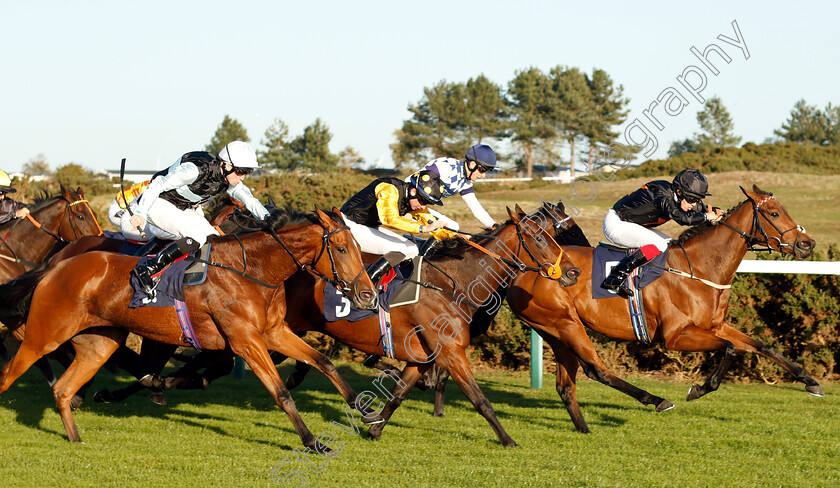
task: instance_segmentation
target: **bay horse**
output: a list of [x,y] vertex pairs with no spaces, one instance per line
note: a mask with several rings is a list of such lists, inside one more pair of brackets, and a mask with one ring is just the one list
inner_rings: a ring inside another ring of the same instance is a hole
[[[738,353],[752,352],[770,359],[806,385],[806,391],[816,396],[824,396],[821,387],[802,367],[789,360],[772,347],[735,329],[726,319],[731,289],[711,286],[700,280],[723,286],[731,285],[739,264],[748,250],[768,250],[790,255],[799,261],[813,254],[815,242],[794,220],[775,197],[754,185],[752,191],[741,188],[747,199],[727,212],[719,223],[702,223],[687,230],[668,247],[667,268],[687,272],[693,279],[669,271],[644,289],[643,300],[649,337],[671,350],[699,352],[722,351],[722,360],[703,385],[692,385],[686,400],[694,400],[718,388],[723,377]],[[532,287],[528,276],[517,276],[506,298],[512,310],[542,334],[551,345],[562,337],[548,330],[560,331],[584,325],[608,337],[636,341],[626,300],[618,297],[593,300],[591,277],[593,248],[565,247],[567,252],[583,271],[576,284],[565,288],[549,287],[539,282]],[[579,361],[571,355],[554,353],[557,358],[557,389],[578,430],[589,431],[576,402],[575,379]]]
[[44,195],[35,201],[30,211],[31,219],[15,219],[0,226],[0,233],[4,241],[0,245],[0,283],[4,283],[21,275],[28,269],[36,268],[44,260],[57,244],[65,244],[86,235],[100,235],[102,232],[95,215],[81,188],[72,191],[61,185],[60,194],[56,196]]
[[[497,287],[515,275],[542,275],[554,287],[568,286],[575,282],[580,271],[544,229],[532,220],[508,209],[510,220],[489,232],[491,236],[479,237],[474,244],[484,247],[489,254],[466,244],[428,256],[423,261],[422,280],[431,287],[417,303],[401,306],[390,310],[394,358],[408,363],[402,375],[396,382],[396,396],[404,396],[434,361],[450,371],[453,378],[478,411],[490,424],[503,446],[516,446],[515,442],[507,433],[498,420],[491,405],[478,385],[471,370],[465,351],[470,341],[470,321],[481,304],[492,307],[501,305],[501,298],[493,293]],[[297,273],[285,283],[286,321],[294,332],[319,331],[363,352],[384,355],[378,316],[351,322],[344,319],[326,323],[323,312],[325,283],[303,273]],[[374,439],[380,436],[384,422],[372,426],[369,432]],[[560,272],[547,273],[558,261]],[[392,412],[383,409],[381,416],[387,420]],[[493,255],[504,257],[506,261],[495,259]]]
[[[305,447],[324,450],[303,422],[266,349],[266,345],[297,360],[311,362],[332,381],[349,404],[355,405],[356,395],[325,356],[314,350],[288,329],[280,318],[285,314],[285,301],[276,299],[283,291],[283,282],[299,268],[334,283],[359,308],[371,308],[375,305],[376,292],[362,264],[358,246],[336,210],[329,214],[317,209],[314,216],[291,215],[285,210],[274,210],[266,223],[265,231],[216,239],[212,258],[215,264],[209,270],[204,284],[185,288],[184,294],[198,342],[206,349],[229,349],[244,359],[289,418]],[[128,303],[133,293],[128,278],[139,258],[104,252],[88,252],[60,262],[54,268],[30,276],[29,280],[0,286],[0,317],[25,315],[27,332],[18,353],[0,372],[0,393],[6,390],[37,359],[72,338],[76,354],[73,362],[53,387],[57,406],[70,442],[81,441],[69,402],[78,388],[88,381],[131,332],[167,344],[184,344],[174,309],[145,307],[130,309]],[[362,407],[365,418],[376,422],[377,415]],[[53,323],[56,316],[63,317],[60,324]]]

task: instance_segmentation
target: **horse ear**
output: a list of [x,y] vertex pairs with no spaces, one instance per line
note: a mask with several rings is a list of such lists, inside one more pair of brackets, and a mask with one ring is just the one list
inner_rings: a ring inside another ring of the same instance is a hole
[[518,203],[516,204],[515,205],[515,211],[521,216],[525,216],[526,214],[526,212],[520,207]]
[[60,183],[60,189],[61,193],[64,197],[69,199],[72,196],[70,190],[63,185],[63,183]]
[[77,187],[76,193],[78,194],[80,198],[84,199],[84,192],[82,188],[81,187]]
[[316,205],[315,212],[319,220],[324,227],[328,228],[332,228],[336,223],[325,213],[321,210]]
[[739,187],[746,197],[751,198],[749,194],[747,194],[747,191],[741,186],[739,186]]
[[753,191],[756,193],[767,193],[762,190],[755,184],[753,186]]
[[514,224],[518,224],[519,220],[519,215],[515,213],[508,207],[506,207],[506,209],[511,219]]
[[266,206],[270,206],[276,208],[276,204],[272,197],[270,195],[267,200]]

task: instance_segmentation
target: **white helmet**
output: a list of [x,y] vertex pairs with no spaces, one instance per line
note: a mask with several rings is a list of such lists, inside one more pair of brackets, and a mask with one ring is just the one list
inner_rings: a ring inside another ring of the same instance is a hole
[[225,145],[219,154],[220,158],[224,161],[231,164],[235,167],[240,168],[258,168],[259,164],[257,160],[255,151],[248,143],[241,141],[234,141]]

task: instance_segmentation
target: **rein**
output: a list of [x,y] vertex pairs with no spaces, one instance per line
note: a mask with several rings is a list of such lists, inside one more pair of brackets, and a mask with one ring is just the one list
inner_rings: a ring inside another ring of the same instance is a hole
[[[332,235],[348,228],[346,225],[329,232],[323,227],[323,236],[321,250],[311,264],[304,264],[300,262],[292,252],[277,235],[274,229],[268,229],[269,233],[289,255],[297,267],[303,270],[315,275],[334,286],[337,289],[344,291],[350,291],[348,284],[339,278],[336,267],[329,240]],[[231,271],[261,286],[271,289],[276,289],[284,284],[271,285],[251,275],[247,274],[247,262],[246,253],[242,242],[237,235],[233,234],[242,249],[243,263],[243,270],[239,270],[227,265],[195,257],[187,257],[186,259],[192,262],[197,262]],[[336,279],[331,279],[314,268],[314,264],[318,262],[326,250],[330,258],[332,272]],[[240,227],[245,227],[240,224]]]

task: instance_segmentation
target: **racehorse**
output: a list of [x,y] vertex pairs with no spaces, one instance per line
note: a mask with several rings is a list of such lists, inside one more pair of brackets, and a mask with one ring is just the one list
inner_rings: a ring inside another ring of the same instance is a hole
[[[421,279],[431,287],[417,303],[391,309],[391,323],[394,358],[408,362],[402,377],[396,382],[397,394],[404,395],[434,361],[450,371],[453,378],[481,415],[485,417],[504,446],[517,445],[498,421],[491,405],[477,384],[464,352],[470,341],[469,324],[480,305],[499,307],[501,299],[493,293],[500,283],[520,274],[545,276],[548,283],[557,288],[574,283],[580,271],[545,230],[533,220],[508,209],[510,220],[474,243],[485,250],[477,249],[465,243],[424,258]],[[286,321],[294,332],[319,331],[363,352],[384,355],[378,316],[351,322],[344,320],[325,322],[323,311],[325,284],[306,274],[296,273],[286,284]],[[372,436],[379,437],[382,424],[376,424],[369,430]],[[383,410],[382,416],[387,418],[388,412]]]
[[59,196],[45,195],[35,201],[30,212],[31,219],[15,219],[0,226],[0,233],[3,237],[3,241],[0,245],[0,283],[4,283],[21,275],[29,268],[36,268],[57,244],[65,244],[86,235],[98,235],[102,232],[95,215],[84,195],[80,187],[74,192],[61,185]]
[[[283,290],[282,283],[300,267],[336,285],[359,308],[372,308],[377,294],[363,267],[358,246],[334,208],[332,215],[318,210],[314,216],[302,216],[282,210],[273,211],[263,232],[217,239],[214,244],[213,262],[204,284],[185,288],[184,294],[197,341],[206,349],[227,349],[244,358],[279,406],[285,411],[305,446],[323,451],[301,419],[266,350],[266,344],[288,356],[315,364],[336,386],[350,405],[355,404],[356,394],[340,376],[327,358],[310,347],[286,327],[281,319],[284,315],[285,301],[276,299]],[[88,381],[131,332],[165,343],[184,344],[174,309],[146,307],[130,309],[128,304],[133,292],[127,280],[138,258],[103,252],[89,252],[60,262],[53,268],[12,284],[0,286],[0,317],[27,314],[25,338],[16,356],[0,371],[0,393],[6,390],[35,360],[81,332],[95,328],[98,335],[84,334],[72,340],[77,353],[73,362],[53,387],[56,403],[70,441],[81,441],[70,406],[70,400],[79,387]],[[377,420],[377,415],[364,408],[365,419]],[[62,317],[62,323],[54,323],[54,316]],[[13,309],[13,303],[21,304],[18,310]]]
[[[669,248],[667,263],[668,270],[688,270],[687,277],[669,271],[644,289],[643,300],[649,337],[671,350],[700,352],[721,350],[724,357],[703,385],[692,385],[686,400],[693,400],[718,388],[723,376],[731,365],[737,353],[751,352],[761,355],[778,364],[806,386],[807,391],[816,396],[824,396],[821,387],[802,367],[792,362],[770,346],[735,329],[726,319],[731,289],[723,287],[731,284],[739,264],[748,250],[771,250],[803,259],[813,254],[815,243],[793,219],[772,194],[753,186],[752,192],[741,188],[747,199],[727,212],[719,223],[702,223],[685,231]],[[593,300],[591,276],[593,248],[567,247],[566,251],[584,271],[576,284],[566,288],[548,287],[539,282],[529,292],[529,276],[517,276],[507,296],[511,309],[539,331],[548,342],[562,340],[562,331],[584,325],[608,337],[626,340],[635,340],[626,299],[617,297]],[[557,389],[578,430],[588,431],[576,401],[575,383],[578,361],[570,355],[557,355]],[[558,333],[551,333],[549,327]]]

